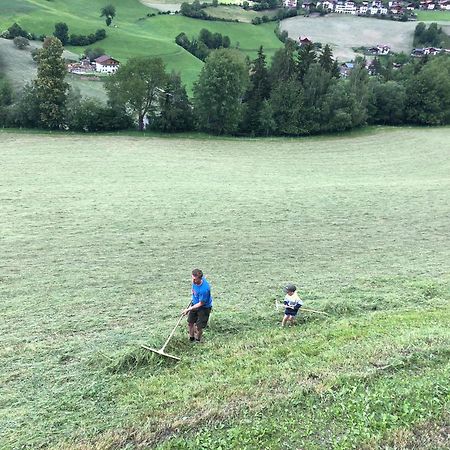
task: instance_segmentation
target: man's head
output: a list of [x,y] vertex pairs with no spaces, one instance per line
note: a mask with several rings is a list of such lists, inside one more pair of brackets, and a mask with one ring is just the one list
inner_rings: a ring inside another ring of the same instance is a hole
[[194,269],[192,272],[192,280],[194,284],[199,285],[202,283],[203,274],[202,270],[198,269]]

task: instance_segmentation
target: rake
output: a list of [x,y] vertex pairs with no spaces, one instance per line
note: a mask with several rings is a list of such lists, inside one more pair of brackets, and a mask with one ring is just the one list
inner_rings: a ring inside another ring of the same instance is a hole
[[184,316],[182,313],[175,326],[171,332],[167,339],[163,345],[160,349],[155,349],[147,346],[143,344],[141,344],[142,348],[143,348],[150,351],[162,356],[173,359],[178,361],[182,360],[180,358],[173,355],[171,355],[165,352],[165,349],[172,337],[177,328]]

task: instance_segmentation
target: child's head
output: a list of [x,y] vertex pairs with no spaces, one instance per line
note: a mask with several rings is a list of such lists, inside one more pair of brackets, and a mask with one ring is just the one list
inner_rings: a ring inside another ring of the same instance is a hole
[[283,290],[285,290],[283,291],[289,295],[292,295],[296,290],[296,286],[292,284],[289,284],[285,286]]

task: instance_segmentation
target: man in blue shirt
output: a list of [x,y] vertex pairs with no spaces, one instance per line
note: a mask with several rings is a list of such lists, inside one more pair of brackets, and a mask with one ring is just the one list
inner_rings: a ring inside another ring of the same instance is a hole
[[212,307],[212,299],[210,286],[206,279],[203,278],[203,272],[199,269],[194,269],[192,272],[192,299],[191,304],[187,309],[183,310],[183,315],[188,315],[189,337],[190,341],[200,342],[203,331],[207,324]]

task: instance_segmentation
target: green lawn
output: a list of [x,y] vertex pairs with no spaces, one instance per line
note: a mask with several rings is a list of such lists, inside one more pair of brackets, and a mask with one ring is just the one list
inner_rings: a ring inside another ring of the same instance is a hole
[[[341,449],[417,448],[431,450],[448,448],[449,407],[450,243],[450,161],[448,157],[450,128],[374,128],[345,135],[298,139],[246,139],[154,136],[0,132],[2,159],[0,233],[0,449],[72,449],[260,449],[264,448]],[[176,365],[140,350],[141,342],[160,347],[189,298],[191,268],[202,267],[213,287],[215,309],[203,344],[190,347],[184,331],[178,330],[167,350],[183,359]],[[303,312],[295,328],[280,329],[281,313],[274,310],[275,299],[283,300],[281,288],[286,281],[296,283],[307,307],[328,312],[330,317]]]
[[417,20],[420,21],[439,22],[443,21],[447,22],[450,21],[450,11],[427,11],[419,10],[421,11],[417,11]]
[[[175,37],[184,30],[189,36],[198,34],[201,28],[207,28],[213,32],[218,32],[229,35],[233,43],[239,42],[241,50],[252,57],[256,56],[259,46],[263,45],[269,57],[283,44],[274,35],[275,24],[268,24],[256,28],[249,24],[226,23],[196,20],[180,16],[158,16],[149,18],[146,14],[156,11],[134,0],[124,0],[116,7],[117,15],[111,27],[106,27],[104,19],[100,17],[100,10],[105,4],[103,0],[80,0],[68,2],[64,0],[19,0],[12,6],[10,1],[0,0],[0,29],[5,29],[15,21],[29,31],[39,34],[52,34],[56,22],[66,22],[69,27],[69,33],[91,33],[100,28],[107,28],[107,38],[93,45],[102,48],[109,54],[123,62],[133,56],[159,56],[163,58],[169,70],[175,70],[181,72],[183,80],[190,89],[197,78],[203,63],[174,43]],[[68,47],[73,53],[80,54],[85,50],[81,47]]]

